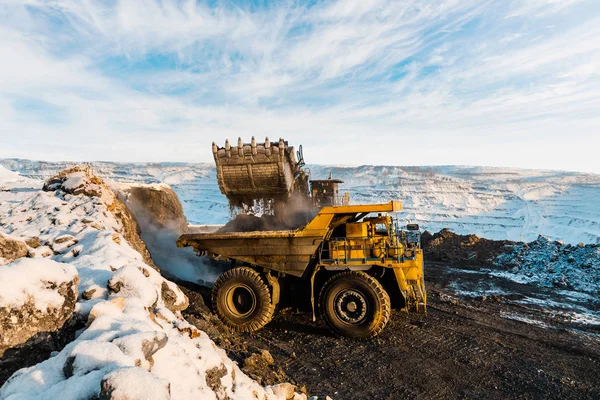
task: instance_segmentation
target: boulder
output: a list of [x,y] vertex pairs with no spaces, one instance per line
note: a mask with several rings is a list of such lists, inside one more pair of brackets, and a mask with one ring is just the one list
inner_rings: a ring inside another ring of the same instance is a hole
[[133,266],[126,266],[117,270],[108,281],[107,286],[109,290],[109,294],[113,297],[132,298],[137,298],[141,300],[146,307],[154,308],[158,299],[158,295],[157,290],[151,280],[145,277],[143,273],[137,268]]
[[60,263],[47,259],[37,259],[23,258],[0,269],[0,381],[4,380],[17,369],[35,364],[48,357],[52,351],[57,351],[74,338],[76,319],[73,315],[77,299],[79,278],[76,269],[72,265]]
[[20,258],[28,256],[28,250],[27,246],[24,242],[17,240],[11,238],[0,234],[0,266],[6,264],[10,263]]
[[102,197],[110,191],[101,178],[94,175],[91,169],[88,165],[83,164],[70,168],[66,169],[53,176],[46,181],[43,187],[43,191],[53,191],[60,190],[66,193],[76,195],[82,194],[91,197]]
[[26,343],[40,333],[57,331],[70,319],[74,311],[78,295],[78,285],[79,279],[76,269],[72,265],[60,263],[47,259],[21,259],[0,269],[0,357],[8,349]]
[[290,383],[285,383],[278,384],[270,387],[269,388],[277,398],[289,400],[293,400],[296,395],[296,386]]
[[278,366],[274,364],[274,360],[268,350],[259,350],[259,352],[252,354],[243,361],[242,371],[255,380],[264,385],[272,385],[284,382],[287,378],[285,372]]
[[37,249],[38,247],[42,246],[42,244],[39,238],[40,237],[35,236],[27,239],[25,241],[26,244],[33,249]]
[[168,309],[174,312],[179,311],[185,310],[189,305],[189,301],[186,295],[173,283],[168,283],[166,280],[161,283],[161,296],[163,301]]
[[117,189],[118,196],[135,215],[141,225],[143,230],[147,229],[160,230],[169,230],[179,235],[187,231],[187,220],[184,214],[183,207],[176,194],[171,187],[165,184],[134,184],[136,185],[122,186]]

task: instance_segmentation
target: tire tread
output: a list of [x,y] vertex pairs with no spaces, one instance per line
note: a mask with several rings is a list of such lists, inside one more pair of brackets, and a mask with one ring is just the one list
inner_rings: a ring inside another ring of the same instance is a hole
[[379,281],[372,276],[362,271],[353,271],[351,270],[338,273],[329,278],[325,283],[322,288],[319,295],[321,313],[332,331],[339,334],[330,322],[325,314],[326,304],[326,293],[332,283],[340,279],[355,278],[362,279],[373,289],[381,304],[381,311],[376,319],[375,327],[368,336],[355,339],[362,340],[368,340],[373,338],[380,334],[388,323],[391,316],[391,301],[389,296]]
[[[235,331],[240,332],[252,332],[260,329],[270,322],[273,318],[275,307],[271,300],[271,294],[268,287],[258,272],[249,267],[236,267],[225,272],[218,278],[213,287],[211,297],[213,308],[219,318],[226,326]],[[256,284],[259,290],[257,294],[267,305],[256,317],[253,321],[240,325],[231,322],[223,314],[218,305],[218,291],[225,283],[233,279],[241,279],[249,280]]]

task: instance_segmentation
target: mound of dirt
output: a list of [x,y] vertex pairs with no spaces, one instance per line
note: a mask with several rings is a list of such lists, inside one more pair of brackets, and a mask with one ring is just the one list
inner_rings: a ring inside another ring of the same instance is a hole
[[232,220],[218,230],[217,232],[239,232],[262,231],[285,230],[293,230],[301,227],[308,223],[311,218],[306,212],[297,212],[295,213],[291,213],[284,218],[271,215],[264,215],[260,217],[248,214],[239,214]]
[[540,235],[537,239],[529,243],[515,242],[504,240],[492,240],[480,238],[475,235],[460,235],[444,229],[433,235],[425,231],[422,236],[422,243],[425,254],[425,258],[429,261],[441,261],[463,266],[467,265],[500,269],[508,273],[522,276],[521,281],[536,282],[541,286],[562,288],[594,293],[600,293],[600,244],[585,244],[573,245],[551,240]]
[[475,235],[459,235],[447,229],[444,229],[432,235],[427,231],[422,234],[422,243],[424,251],[428,260],[450,262],[460,264],[483,266],[493,266],[498,255],[511,251],[516,244],[515,242],[504,240],[492,240],[481,238]]

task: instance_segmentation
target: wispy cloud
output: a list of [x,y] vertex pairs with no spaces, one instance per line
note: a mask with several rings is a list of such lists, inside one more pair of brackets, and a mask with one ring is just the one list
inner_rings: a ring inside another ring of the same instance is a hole
[[479,0],[416,1],[350,0],[305,4],[301,2],[246,3],[161,0],[96,2],[88,1],[0,1],[0,157],[15,156],[41,158],[210,161],[210,142],[243,136],[283,136],[295,143],[305,143],[309,162],[357,164],[479,164],[600,171],[600,162],[590,149],[600,147],[599,122],[600,8],[595,1],[529,0],[509,3]]

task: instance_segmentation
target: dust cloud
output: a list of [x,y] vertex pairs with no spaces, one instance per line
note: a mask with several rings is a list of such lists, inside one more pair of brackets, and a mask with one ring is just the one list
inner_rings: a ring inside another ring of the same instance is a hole
[[194,283],[199,285],[212,286],[224,268],[214,263],[206,257],[198,257],[191,247],[179,248],[175,244],[179,236],[187,231],[187,220],[183,214],[183,210],[174,192],[169,188],[154,189],[155,188],[140,187],[133,187],[126,192],[119,195],[136,218],[140,228],[142,237],[154,262],[165,276]]
[[[233,203],[230,203],[232,220],[217,231],[222,233],[233,232],[267,231],[280,230],[294,230],[302,227],[312,220],[316,214],[316,210],[310,205],[307,197],[299,194],[295,194],[288,199],[259,199],[252,203],[247,203],[242,207],[237,206]],[[271,203],[269,207],[263,206],[267,203]]]

